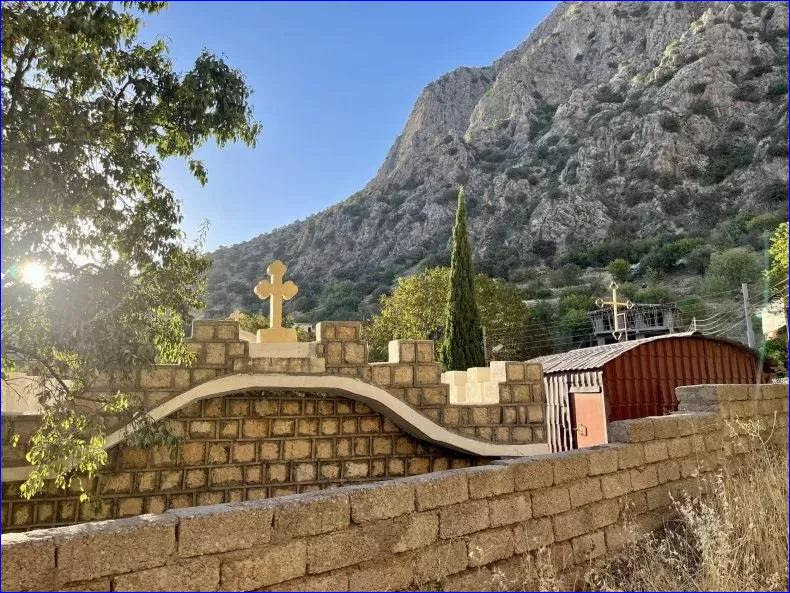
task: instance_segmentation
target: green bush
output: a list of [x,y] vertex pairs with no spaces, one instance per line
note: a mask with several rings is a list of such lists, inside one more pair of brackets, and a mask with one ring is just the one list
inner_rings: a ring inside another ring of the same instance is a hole
[[683,238],[674,241],[668,242],[656,247],[643,257],[639,268],[644,269],[651,268],[661,272],[665,272],[670,271],[677,267],[679,260],[685,257],[704,242],[699,238]]
[[543,239],[539,239],[534,242],[532,247],[532,251],[537,255],[544,258],[548,258],[553,256],[556,252],[556,244],[554,241]]
[[704,176],[704,181],[709,184],[715,184],[722,181],[736,170],[750,165],[752,161],[754,152],[754,146],[750,144],[737,144],[719,143],[707,152],[709,161]]
[[733,96],[737,100],[755,103],[759,103],[762,99],[762,94],[759,85],[751,83],[746,83],[739,87]]
[[705,116],[714,121],[716,118],[716,111],[713,103],[709,100],[701,98],[697,98],[692,101],[689,108],[690,112],[694,114]]
[[680,121],[675,115],[670,113],[671,114],[661,114],[659,118],[659,122],[663,129],[670,132],[679,132],[680,128]]
[[595,98],[598,102],[607,103],[622,103],[624,100],[624,96],[620,93],[615,91],[607,84],[602,84],[597,90],[595,94]]
[[645,304],[668,303],[673,302],[674,298],[671,292],[662,286],[656,285],[651,285],[644,289],[638,291],[634,296],[634,300],[636,303]]
[[569,290],[564,292],[559,301],[559,314],[563,315],[572,310],[577,310],[587,312],[596,308],[595,301],[596,297],[589,293],[575,290]]
[[628,262],[621,257],[610,262],[607,267],[607,271],[611,274],[615,281],[622,283],[627,281],[630,275],[630,266]]
[[544,102],[540,102],[530,115],[529,118],[530,127],[528,137],[530,141],[534,141],[545,133],[550,127],[557,108]]
[[713,253],[704,280],[704,286],[709,292],[714,293],[734,290],[740,287],[742,283],[750,284],[756,282],[762,276],[762,268],[759,256],[750,249],[742,247],[737,247],[721,252]]
[[550,277],[552,285],[556,287],[572,286],[579,283],[580,277],[581,269],[578,265],[571,263],[566,263],[559,268],[551,272]]
[[711,255],[714,251],[714,247],[707,245],[701,245],[692,250],[686,257],[686,266],[688,270],[698,274],[703,274],[709,263]]
[[780,180],[772,181],[762,189],[761,192],[766,202],[770,203],[779,202],[785,202],[788,196],[788,189],[787,182]]
[[531,300],[540,299],[547,299],[552,297],[553,295],[552,291],[544,286],[540,281],[536,280],[530,282],[522,289],[522,293],[525,299]]
[[766,95],[768,98],[772,98],[787,95],[788,85],[786,80],[783,80],[772,83],[769,87]]
[[596,181],[603,182],[609,179],[613,176],[615,172],[613,167],[606,163],[601,161],[597,161],[597,162],[593,164],[591,171],[591,175]]
[[699,95],[704,93],[707,86],[707,83],[698,82],[693,84],[689,86],[689,92],[696,95]]

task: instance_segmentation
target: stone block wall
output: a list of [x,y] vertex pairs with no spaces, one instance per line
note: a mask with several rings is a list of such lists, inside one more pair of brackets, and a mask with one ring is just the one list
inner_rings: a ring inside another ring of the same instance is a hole
[[484,463],[484,459],[465,456],[415,439],[364,404],[344,398],[292,393],[255,393],[205,399],[180,410],[169,421],[174,432],[183,439],[177,447],[146,449],[120,445],[109,450],[110,462],[93,481],[84,480],[84,487],[93,494],[94,502],[79,504],[77,485],[68,493],[53,488],[29,501],[19,495],[20,482],[3,483],[2,520],[3,532],[162,512],[166,509],[268,498],[340,486],[344,484],[394,478]]
[[558,567],[564,571],[621,550],[633,532],[624,522],[649,529],[659,526],[670,511],[670,496],[703,489],[710,474],[740,452],[738,432],[730,429],[733,420],[767,422],[780,428],[771,433],[767,424],[762,429],[780,444],[787,436],[787,386],[691,386],[679,392],[681,405],[710,409],[610,424],[609,434],[618,442],[574,452],[507,460],[489,466],[449,470],[425,475],[264,500],[172,510],[160,514],[40,531],[2,535],[2,589],[7,590],[168,590],[401,590],[421,586],[441,590],[527,589],[535,586],[529,570],[539,549],[547,550]]
[[[248,343],[239,339],[239,324],[234,321],[204,321],[198,320],[193,322],[192,335],[186,342],[187,348],[196,355],[193,365],[188,368],[175,365],[157,365],[149,369],[126,375],[114,375],[110,373],[99,375],[90,386],[90,391],[96,393],[121,390],[133,397],[140,397],[145,408],[149,410],[196,385],[233,372],[235,364],[248,359]],[[35,415],[16,416],[12,415],[2,415],[2,462],[5,467],[26,465],[24,447],[13,447],[9,445],[12,434],[20,435],[20,443],[26,443],[39,425],[39,417]],[[119,422],[109,422],[108,428],[109,432],[121,426]]]

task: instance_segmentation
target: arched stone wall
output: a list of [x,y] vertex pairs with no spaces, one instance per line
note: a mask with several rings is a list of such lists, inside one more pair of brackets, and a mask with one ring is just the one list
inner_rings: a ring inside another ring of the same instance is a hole
[[109,449],[110,462],[94,479],[84,482],[93,502],[79,503],[79,489],[64,492],[53,488],[29,501],[19,497],[19,481],[5,482],[3,495],[3,531],[15,531],[161,512],[168,509],[265,498],[312,491],[349,484],[381,480],[486,463],[488,458],[460,453],[416,438],[403,431],[396,423],[359,400],[332,393],[250,389],[216,394],[207,383],[199,396],[164,416],[181,440],[177,447],[148,449],[129,446],[122,440]]

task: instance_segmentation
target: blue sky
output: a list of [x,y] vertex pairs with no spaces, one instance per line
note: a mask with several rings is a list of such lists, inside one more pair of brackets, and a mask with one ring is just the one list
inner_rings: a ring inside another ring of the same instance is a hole
[[244,72],[253,92],[255,115],[264,128],[256,148],[206,146],[197,154],[208,166],[209,183],[202,188],[190,177],[184,161],[167,161],[164,172],[166,182],[184,202],[184,229],[192,236],[203,220],[211,222],[205,248],[234,244],[319,211],[361,189],[375,174],[395,138],[401,130],[420,91],[428,83],[458,66],[485,66],[520,43],[551,10],[555,2],[172,2],[167,10],[146,19],[143,38],[163,37],[171,47],[171,56],[179,72],[188,69],[203,47],[224,57],[228,63]]

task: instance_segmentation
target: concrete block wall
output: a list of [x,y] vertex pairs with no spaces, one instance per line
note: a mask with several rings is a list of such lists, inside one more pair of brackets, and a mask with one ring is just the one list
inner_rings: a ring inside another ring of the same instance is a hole
[[206,399],[182,408],[169,420],[172,430],[183,439],[177,447],[145,449],[122,444],[109,450],[109,463],[91,480],[83,479],[83,486],[95,500],[80,504],[78,484],[67,493],[52,486],[32,500],[21,498],[18,481],[3,483],[2,518],[3,531],[25,530],[102,519],[129,517],[146,513],[160,513],[168,509],[275,497],[356,483],[382,480],[485,463],[485,459],[470,457],[417,440],[364,404],[340,397],[286,393],[259,392]]
[[529,568],[538,549],[549,550],[553,561],[562,571],[621,550],[632,532],[624,523],[652,530],[670,513],[670,496],[700,491],[713,471],[741,452],[730,443],[739,436],[729,430],[732,421],[771,421],[781,427],[787,424],[787,387],[771,385],[752,390],[748,385],[684,388],[680,402],[709,409],[610,424],[611,444],[568,453],[507,460],[489,466],[449,470],[426,475],[265,500],[172,510],[162,514],[2,536],[2,589],[7,590],[150,590],[157,589],[234,590],[396,590],[425,586],[438,590],[523,589],[531,587]]
[[[97,376],[90,386],[89,391],[95,393],[123,391],[133,397],[140,398],[145,408],[149,410],[191,387],[227,374],[234,372],[234,365],[248,359],[248,343],[239,339],[239,324],[234,321],[195,320],[192,325],[192,335],[186,342],[187,349],[195,355],[194,363],[189,368],[176,365],[157,365],[149,369],[123,375],[104,373]],[[2,462],[5,467],[26,465],[24,447],[13,447],[9,445],[12,434],[19,435],[20,443],[26,443],[39,425],[39,415],[18,416],[12,415],[2,415],[3,438],[2,443]],[[121,427],[121,419],[108,418],[107,433]]]

